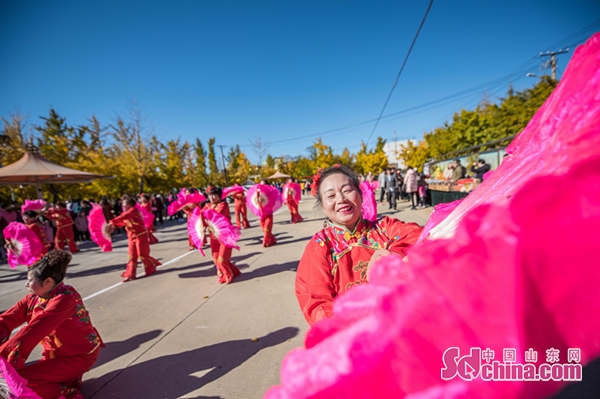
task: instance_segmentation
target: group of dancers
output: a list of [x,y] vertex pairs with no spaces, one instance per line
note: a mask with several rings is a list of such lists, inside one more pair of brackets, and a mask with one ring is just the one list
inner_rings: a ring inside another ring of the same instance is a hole
[[[64,203],[58,202],[51,207],[39,200],[27,202],[23,211],[23,224],[14,221],[6,231],[11,264],[18,263],[28,265],[26,288],[30,293],[0,316],[0,375],[16,370],[11,376],[13,395],[45,398],[82,398],[80,389],[83,374],[91,369],[99,354],[99,348],[105,346],[93,325],[80,295],[74,288],[63,283],[73,253],[79,252],[73,236],[73,221]],[[292,224],[303,220],[297,209],[301,193],[297,184],[290,180],[284,187],[283,196],[273,187],[262,182],[248,189],[248,198],[243,187],[236,185],[227,188],[209,187],[205,196],[193,189],[183,189],[175,202],[168,207],[170,215],[183,210],[188,216],[188,237],[191,247],[201,250],[208,240],[219,283],[229,283],[241,272],[231,261],[232,250],[240,236],[240,230],[251,227],[247,216],[248,206],[259,218],[264,235],[262,244],[266,247],[277,244],[272,232],[273,214],[284,202],[290,210]],[[146,277],[154,274],[161,263],[150,255],[150,245],[159,241],[153,236],[154,226],[149,197],[141,194],[139,204],[134,197],[122,196],[124,212],[107,221],[99,205],[95,205],[89,216],[90,232],[103,251],[112,250],[111,234],[118,228],[125,228],[128,239],[128,262],[122,276],[124,282],[135,280],[138,258],[144,266]],[[53,249],[38,218],[41,215],[56,222],[57,230]],[[41,360],[29,366],[24,364],[37,342],[43,345]],[[229,194],[234,198],[235,227],[231,222],[229,206],[225,199]],[[64,251],[65,245],[71,253]]]
[[[12,308],[0,316],[0,357],[10,364],[24,380],[23,384],[42,398],[80,398],[81,376],[91,368],[103,343],[93,325],[76,289],[62,284],[71,255],[63,251],[65,241],[72,253],[78,251],[70,234],[72,221],[64,204],[59,203],[53,208],[42,207],[38,212],[57,221],[56,250],[48,252],[50,245],[45,240],[44,249],[30,265],[26,285],[30,293]],[[363,191],[357,177],[348,167],[337,165],[318,173],[314,180],[317,201],[326,217],[326,225],[308,244],[299,265],[296,282],[296,294],[303,313],[310,324],[332,315],[333,299],[354,286],[368,282],[368,268],[380,256],[404,256],[408,247],[415,242],[422,228],[415,224],[406,224],[390,217],[372,221],[363,217]],[[290,180],[281,193],[274,187],[261,182],[247,189],[236,185],[224,189],[209,187],[206,196],[193,189],[183,189],[167,211],[171,214],[184,210],[188,217],[188,238],[190,246],[201,251],[209,243],[219,283],[229,283],[241,272],[231,261],[231,255],[242,229],[250,227],[247,215],[247,207],[258,216],[263,233],[262,246],[267,247],[277,244],[272,231],[274,212],[285,203],[289,208],[292,224],[303,220],[297,209],[301,193],[298,184]],[[104,219],[99,232],[94,230],[98,224],[90,220],[90,231],[103,250],[113,249],[111,245],[104,245],[97,235],[102,233],[107,240],[117,227],[127,231],[129,256],[126,269],[122,274],[124,283],[135,279],[138,259],[143,263],[147,277],[154,274],[161,262],[150,256],[150,244],[158,241],[153,235],[154,225],[144,218],[149,214],[150,201],[142,194],[140,204],[133,197],[123,196],[124,212],[108,221]],[[44,347],[42,359],[33,365],[25,367],[24,362],[35,344],[41,341]],[[28,228],[43,239],[43,230],[36,225],[36,211],[28,210],[24,215],[32,213],[33,221],[26,219]],[[234,201],[235,225],[231,224],[231,215],[226,199],[230,194]],[[102,214],[98,205],[99,212],[90,211],[90,219]],[[11,333],[24,322],[28,323],[11,337]]]

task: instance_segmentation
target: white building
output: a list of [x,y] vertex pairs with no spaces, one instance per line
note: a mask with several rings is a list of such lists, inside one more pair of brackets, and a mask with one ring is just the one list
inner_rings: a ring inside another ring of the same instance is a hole
[[401,144],[406,146],[409,140],[400,140],[393,142],[387,141],[383,148],[383,149],[387,156],[388,160],[388,164],[394,165],[398,168],[405,169],[404,161],[398,158],[397,154],[401,149]]

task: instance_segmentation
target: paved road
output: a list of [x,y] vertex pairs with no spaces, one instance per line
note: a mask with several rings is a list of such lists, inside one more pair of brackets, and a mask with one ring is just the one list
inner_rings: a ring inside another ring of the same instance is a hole
[[[164,264],[155,275],[122,284],[120,274],[127,260],[126,236],[118,236],[112,253],[103,253],[92,243],[82,245],[82,251],[74,255],[66,281],[81,293],[92,318],[106,345],[93,369],[84,375],[84,393],[87,398],[204,398],[250,399],[261,398],[269,387],[278,384],[281,361],[287,352],[302,345],[307,326],[297,304],[293,291],[296,266],[307,242],[322,224],[322,214],[314,209],[315,200],[307,195],[300,204],[300,212],[306,221],[292,226],[287,208],[276,213],[273,230],[279,245],[265,249],[261,244],[262,234],[256,218],[250,218],[252,228],[243,230],[239,252],[234,250],[233,262],[243,271],[230,285],[219,285],[208,248],[204,258],[198,251],[188,252],[185,223],[172,221],[160,226],[156,235],[160,242],[151,247],[151,254]],[[0,311],[10,307],[26,294],[24,268],[12,270],[5,263],[0,265]],[[392,215],[402,220],[425,224],[432,208],[410,211],[406,202],[400,202],[397,213],[380,204],[379,215]]]

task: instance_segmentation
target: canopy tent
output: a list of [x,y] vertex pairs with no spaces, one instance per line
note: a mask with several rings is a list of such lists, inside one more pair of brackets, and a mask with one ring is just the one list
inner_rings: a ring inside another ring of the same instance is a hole
[[277,171],[276,173],[266,178],[269,179],[286,178],[288,178],[292,176],[279,172],[281,171]]
[[0,169],[0,186],[15,185],[36,185],[38,198],[42,199],[42,183],[78,183],[89,182],[96,179],[114,178],[114,176],[109,176],[90,173],[64,167],[50,161],[45,158],[32,146],[28,146],[27,150],[23,157],[17,161],[7,166]]

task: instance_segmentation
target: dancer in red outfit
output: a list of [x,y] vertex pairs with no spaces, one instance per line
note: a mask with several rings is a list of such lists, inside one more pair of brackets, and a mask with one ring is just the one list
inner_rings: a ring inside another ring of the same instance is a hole
[[[63,283],[67,267],[71,259],[71,254],[58,250],[53,250],[32,265],[28,272],[26,286],[30,293],[0,316],[0,355],[7,360],[28,383],[28,387],[35,391],[42,399],[68,398],[82,397],[80,393],[82,375],[91,369],[99,354],[99,347],[104,346],[98,333],[92,324],[88,313],[78,292],[73,288]],[[39,342],[43,347],[42,358],[36,363],[25,365],[26,360]],[[11,338],[11,333],[23,323],[27,323],[17,332]]]
[[[257,202],[262,212],[262,215],[260,219],[260,225],[262,230],[264,234],[263,241],[263,247],[267,247],[272,246],[276,244],[276,237],[272,234],[273,220],[273,213],[267,213],[267,209],[262,206],[264,200],[261,194],[260,185],[256,192]],[[263,180],[260,184],[266,184]]]
[[[140,206],[153,215],[155,214],[152,208],[152,204],[150,196],[146,194],[142,194],[140,197]],[[153,219],[151,226],[147,229],[148,231],[149,244],[151,245],[160,242],[153,234],[156,230],[155,225]]]
[[52,244],[48,241],[44,226],[37,220],[37,214],[34,210],[29,210],[22,214],[25,225],[34,232],[43,246],[43,250],[41,254],[40,253],[40,258],[47,254],[50,250]]
[[73,221],[71,217],[70,212],[66,207],[66,204],[62,202],[56,202],[55,208],[49,208],[46,212],[42,212],[42,215],[55,221],[56,225],[55,244],[55,248],[63,250],[65,247],[65,240],[71,253],[80,252],[75,242],[73,228]]
[[126,267],[126,271],[122,273],[123,282],[125,282],[136,279],[136,272],[138,256],[144,265],[146,276],[149,276],[156,272],[156,267],[162,263],[150,256],[150,247],[148,233],[143,222],[143,217],[138,209],[135,208],[136,201],[129,197],[124,197],[123,201],[125,212],[111,220],[109,224],[112,225],[113,232],[116,227],[125,227],[128,237],[128,251],[129,259]]
[[251,227],[247,218],[247,213],[246,198],[244,192],[240,192],[233,194],[234,202],[234,209],[236,220],[236,226],[245,229]]
[[369,268],[376,259],[382,256],[397,256],[404,257],[409,247],[416,242],[423,228],[415,223],[405,223],[393,218],[387,217],[375,222],[364,220],[361,214],[362,196],[358,180],[354,173],[344,166],[335,166],[322,171],[316,182],[317,201],[327,218],[325,227],[310,240],[299,263],[296,278],[296,295],[305,318],[311,325],[321,319],[331,317],[334,298],[357,285],[368,283],[367,273]]
[[298,203],[295,198],[296,194],[296,189],[298,189],[295,184],[291,184],[295,182],[290,178],[287,183],[284,187],[284,193],[286,193],[284,200],[284,204],[287,204],[289,210],[291,215],[291,223],[294,224],[303,220],[303,219],[299,213],[298,208]]
[[[230,260],[232,252],[232,248],[228,248],[217,240],[211,232],[210,237],[210,246],[213,260],[217,268],[218,279],[219,283],[230,283],[236,276],[240,275],[240,271]],[[204,208],[207,209],[212,209],[224,216],[230,221],[230,212],[228,204],[221,200],[222,190],[215,187],[209,192],[209,197],[210,203],[206,204]]]

